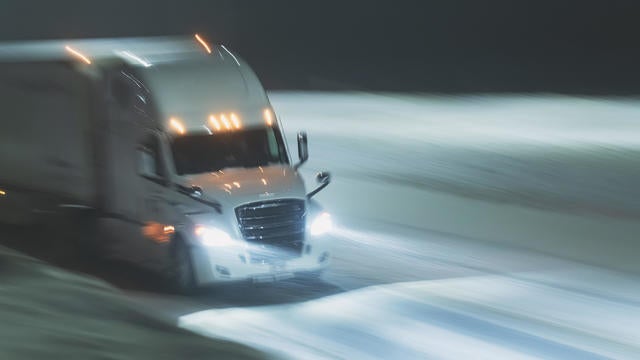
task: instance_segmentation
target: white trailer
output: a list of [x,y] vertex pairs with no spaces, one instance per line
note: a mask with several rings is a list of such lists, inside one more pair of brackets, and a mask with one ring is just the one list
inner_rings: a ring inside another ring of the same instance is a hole
[[331,262],[326,238],[332,219],[310,198],[329,183],[329,173],[318,174],[319,186],[308,194],[297,169],[308,158],[305,133],[298,134],[298,164],[292,164],[279,121],[260,83],[248,65],[222,45],[210,45],[199,36],[194,39],[143,39],[52,41],[27,44],[5,44],[0,47],[0,223],[32,224],[62,217],[81,218],[77,225],[95,232],[82,238],[103,256],[124,260],[168,274],[178,289],[184,290],[212,283],[241,280],[270,281],[302,274],[319,274]]

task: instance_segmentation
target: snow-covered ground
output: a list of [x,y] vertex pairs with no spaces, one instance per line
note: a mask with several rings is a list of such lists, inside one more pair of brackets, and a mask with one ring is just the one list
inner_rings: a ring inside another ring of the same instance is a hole
[[575,213],[591,213],[639,218],[640,214],[640,190],[636,185],[640,179],[640,139],[637,135],[640,118],[640,100],[626,99],[622,100],[552,96],[492,96],[442,97],[346,93],[273,93],[270,98],[291,135],[297,128],[309,131],[311,155],[310,167],[330,169],[340,176],[449,192],[470,197]]
[[332,210],[351,222],[356,218],[379,221],[524,247],[578,260],[640,272],[640,264],[634,258],[640,247],[636,235],[640,229],[640,148],[640,101],[631,99],[607,99],[554,96],[492,96],[444,97],[349,93],[273,93],[270,98],[288,130],[290,142],[296,129],[306,129],[309,134],[311,160],[303,169],[310,177],[316,170],[329,169],[334,175],[334,183],[317,197]]
[[[531,359],[535,358],[558,359],[634,359],[640,355],[640,336],[636,324],[640,314],[636,294],[635,301],[611,298],[598,292],[588,293],[576,291],[576,284],[570,283],[559,273],[522,274],[517,277],[497,276],[476,276],[454,279],[411,282],[371,287],[304,303],[254,308],[237,308],[201,311],[180,318],[181,326],[206,335],[244,342],[286,358],[305,359],[445,359]],[[589,286],[606,287],[607,278],[595,277]],[[615,282],[621,281],[617,275],[612,275]]]
[[[190,298],[163,295],[133,284],[127,294],[134,300],[123,300],[108,287],[37,263],[24,263],[34,281],[18,281],[20,271],[0,286],[0,312],[16,329],[8,327],[0,351],[14,351],[23,358],[59,346],[91,352],[127,349],[140,357],[186,358],[179,354],[218,354],[219,342],[205,343],[169,328],[156,329],[158,323],[142,313],[153,312],[199,334],[241,342],[285,358],[403,359],[420,358],[554,358],[559,359],[640,358],[640,336],[636,324],[640,316],[640,245],[637,236],[640,232],[639,102],[633,99],[606,99],[553,96],[497,96],[451,97],[350,93],[272,93],[270,97],[287,130],[291,150],[296,129],[309,131],[310,161],[301,168],[311,187],[316,170],[332,170],[333,184],[316,196],[334,216],[337,226],[333,234],[333,264],[321,283],[305,283],[298,280],[272,284],[219,287]],[[38,346],[20,343],[19,339],[34,339]],[[60,323],[76,325],[62,331]]]
[[[0,246],[0,359],[209,359],[262,359],[267,357],[257,351],[234,343],[204,338],[178,328],[171,323],[161,318],[159,314],[148,310],[144,304],[130,299],[116,289],[101,281],[85,276],[73,274]],[[18,235],[1,232],[0,237]]]
[[339,225],[333,235],[334,260],[324,280],[346,292],[293,304],[246,308],[202,309],[179,316],[180,325],[203,334],[239,340],[289,358],[487,358],[543,358],[570,359],[640,357],[640,336],[635,325],[640,316],[640,266],[636,259],[639,252],[640,215],[639,104],[635,99],[606,99],[547,96],[444,97],[348,93],[274,93],[270,96],[288,131],[290,141],[297,128],[309,131],[311,161],[303,169],[310,182],[315,171],[326,169],[333,171],[333,184],[317,196],[334,215]]

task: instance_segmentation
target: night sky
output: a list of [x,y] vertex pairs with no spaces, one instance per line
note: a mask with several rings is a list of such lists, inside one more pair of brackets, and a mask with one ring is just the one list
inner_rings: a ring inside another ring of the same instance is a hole
[[450,93],[487,92],[552,92],[582,94],[638,94],[640,86],[640,1],[521,1],[515,0],[367,1],[179,1],[155,0],[129,1],[27,1],[3,0],[0,4],[0,40],[134,36],[202,33],[215,42],[223,43],[234,49],[251,64],[268,88],[295,89],[446,92]]

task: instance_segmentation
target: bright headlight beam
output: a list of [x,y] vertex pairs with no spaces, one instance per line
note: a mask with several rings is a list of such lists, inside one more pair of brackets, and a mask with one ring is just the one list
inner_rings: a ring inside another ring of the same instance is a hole
[[195,227],[195,233],[198,237],[202,245],[209,247],[232,246],[237,244],[234,242],[228,233],[222,230],[218,229],[214,227],[200,226]]
[[323,212],[314,219],[311,225],[310,230],[311,235],[315,236],[324,234],[332,231],[333,227],[333,223],[330,214],[326,212]]

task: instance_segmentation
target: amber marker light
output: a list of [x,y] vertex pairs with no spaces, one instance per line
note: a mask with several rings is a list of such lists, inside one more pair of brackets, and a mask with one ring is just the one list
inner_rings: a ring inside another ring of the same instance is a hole
[[81,60],[87,64],[91,64],[92,63],[90,59],[83,54],[77,50],[69,46],[65,46],[65,49],[71,54],[77,58]]
[[232,122],[235,129],[239,129],[241,128],[241,124],[239,119],[237,115],[235,113],[231,113],[230,116]]
[[265,121],[268,126],[272,126],[273,122],[273,115],[272,111],[268,108],[265,108],[263,112],[263,117]]
[[171,118],[170,121],[170,126],[174,128],[179,134],[185,134],[186,131],[184,127],[180,122],[180,121],[175,118]]
[[222,122],[227,130],[231,130],[231,125],[229,121],[225,115],[223,114],[220,115]]
[[219,122],[215,116],[214,115],[210,115],[209,117],[209,121],[216,131],[220,131],[221,130],[221,126]]
[[207,53],[211,54],[212,52],[211,48],[210,47],[207,43],[199,34],[195,34],[195,38],[203,47],[207,52]]

